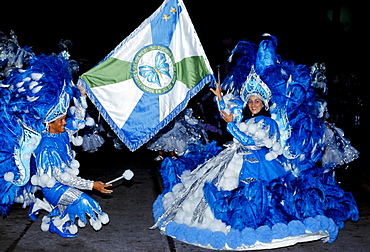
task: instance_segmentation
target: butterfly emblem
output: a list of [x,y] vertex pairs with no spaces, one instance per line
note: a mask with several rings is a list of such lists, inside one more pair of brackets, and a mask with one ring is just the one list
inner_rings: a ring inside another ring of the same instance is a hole
[[154,66],[144,65],[139,67],[139,72],[140,76],[144,77],[149,83],[153,83],[159,85],[157,86],[162,87],[161,82],[162,77],[163,79],[163,75],[167,76],[171,79],[171,76],[169,72],[169,65],[166,61],[166,57],[164,53],[158,52],[156,53],[155,59]]

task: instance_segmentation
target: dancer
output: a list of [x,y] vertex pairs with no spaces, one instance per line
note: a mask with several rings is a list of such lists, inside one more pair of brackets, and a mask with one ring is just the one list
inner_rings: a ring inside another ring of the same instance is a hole
[[[358,210],[352,194],[343,191],[334,179],[332,166],[318,167],[315,163],[322,155],[319,143],[322,139],[324,126],[322,120],[310,114],[310,110],[304,110],[300,105],[315,97],[305,92],[310,88],[300,89],[302,83],[291,81],[297,76],[306,81],[306,68],[298,66],[292,78],[281,78],[281,83],[275,83],[267,74],[269,69],[272,76],[283,73],[279,68],[281,63],[275,59],[275,51],[269,51],[274,39],[265,39],[261,44],[255,57],[249,57],[255,61],[243,68],[237,67],[237,71],[249,69],[249,74],[237,73],[240,79],[246,76],[243,82],[237,83],[237,79],[231,77],[233,90],[222,97],[219,85],[212,91],[217,97],[219,109],[227,125],[227,129],[234,139],[232,143],[216,156],[201,164],[193,170],[187,170],[178,175],[179,179],[171,184],[171,188],[166,188],[153,204],[155,224],[152,228],[159,228],[162,233],[188,243],[212,249],[238,250],[265,249],[289,246],[297,243],[321,239],[332,242],[336,239],[339,230],[347,219],[358,220]],[[277,92],[277,88],[292,88],[302,93]],[[288,121],[291,117],[294,112],[302,121],[300,129],[298,120]],[[309,141],[301,138],[309,136],[309,131],[313,139]],[[268,116],[267,110],[273,111],[272,118]],[[164,177],[163,181],[168,181],[172,177]],[[265,82],[258,73],[263,74]],[[253,50],[244,50],[250,54]],[[301,100],[297,99],[301,95]]]
[[[41,208],[50,213],[42,219],[41,230],[56,233],[64,237],[74,237],[77,231],[76,221],[80,226],[86,226],[87,219],[86,214],[90,219],[90,223],[95,230],[99,230],[101,226],[109,221],[108,215],[103,212],[97,202],[89,196],[77,189],[93,190],[93,188],[105,193],[112,193],[103,182],[85,180],[77,176],[79,172],[79,164],[71,147],[70,142],[82,144],[75,133],[85,125],[86,96],[83,89],[79,89],[72,83],[73,63],[68,60],[69,54],[64,51],[57,55],[46,56],[46,55],[18,54],[17,65],[10,65],[6,70],[5,78],[1,80],[0,96],[1,102],[0,114],[1,124],[0,131],[2,152],[0,154],[0,215],[7,216],[13,203],[22,203],[24,208],[30,205],[29,217],[35,220]],[[44,197],[42,200],[35,197],[35,192],[41,188]],[[12,43],[8,43],[13,49],[14,45],[19,46],[14,42],[15,36],[12,36]],[[20,52],[25,51],[20,48],[15,48]],[[15,55],[7,54],[10,58]]]
[[[31,179],[31,183],[36,186],[40,186],[44,197],[43,201],[37,198],[35,204],[31,204],[29,215],[31,219],[36,220],[37,213],[41,210],[47,210],[49,214],[43,218],[41,228],[44,232],[48,230],[51,232],[67,238],[74,237],[77,232],[76,220],[80,227],[84,227],[87,222],[86,214],[90,219],[90,223],[95,230],[99,230],[103,224],[107,224],[109,221],[108,215],[103,212],[97,202],[85,193],[78,190],[90,190],[95,189],[103,193],[111,193],[112,191],[105,188],[112,185],[106,185],[100,181],[96,181],[86,180],[77,176],[79,172],[79,164],[75,157],[75,153],[71,148],[68,133],[65,127],[67,125],[66,116],[66,111],[58,111],[58,116],[52,115],[51,119],[47,118],[44,120],[47,125],[47,132],[43,133],[41,141],[35,151],[37,172]],[[82,106],[75,99],[75,106],[79,111],[83,110]],[[86,98],[82,95],[81,99]]]

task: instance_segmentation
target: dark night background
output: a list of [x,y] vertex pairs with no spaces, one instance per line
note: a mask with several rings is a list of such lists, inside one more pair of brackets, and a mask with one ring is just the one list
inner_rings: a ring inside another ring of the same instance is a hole
[[[198,0],[200,1],[183,0],[213,68],[225,60],[223,41],[232,38],[230,49],[242,38],[259,43],[262,34],[266,32],[276,36],[279,41],[278,51],[284,59],[291,59],[299,63],[310,65],[317,61],[326,62],[329,68],[354,68],[361,67],[359,55],[364,53],[364,31],[367,9],[364,2],[359,5],[356,1],[342,0],[320,1],[316,0],[306,1],[252,1],[233,0],[221,1]],[[74,44],[70,49],[72,58],[89,60],[93,65],[101,60],[160,6],[163,0],[142,1],[110,1],[90,2],[86,5],[73,1],[61,1],[46,5],[29,1],[21,3],[12,2],[1,6],[3,19],[0,23],[0,31],[8,34],[11,29],[15,31],[21,46],[32,46],[35,53],[49,53],[58,50],[57,46],[60,39],[70,39]]]
[[[183,0],[196,29],[211,65],[216,73],[218,64],[223,69],[228,50],[232,49],[240,39],[247,39],[259,44],[262,33],[269,33],[276,36],[279,42],[278,51],[283,60],[293,60],[298,64],[311,65],[316,62],[326,62],[329,93],[326,98],[331,115],[331,120],[344,130],[346,136],[353,141],[353,145],[366,155],[367,148],[364,144],[364,130],[368,125],[368,98],[365,75],[367,69],[368,45],[367,35],[368,13],[366,2],[345,0],[277,1],[253,1],[231,0],[225,1],[195,0]],[[8,36],[11,29],[16,33],[20,46],[31,46],[35,54],[58,52],[58,42],[62,39],[69,39],[74,43],[69,49],[72,58],[80,63],[81,74],[91,68],[100,61],[162,4],[162,0],[146,0],[142,1],[94,1],[84,5],[76,1],[60,1],[46,4],[40,4],[33,2],[9,2],[1,4],[2,16],[0,23],[0,30]]]

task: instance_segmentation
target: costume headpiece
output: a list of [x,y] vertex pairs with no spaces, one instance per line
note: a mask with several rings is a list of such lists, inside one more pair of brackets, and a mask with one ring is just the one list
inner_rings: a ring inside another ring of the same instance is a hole
[[263,82],[259,76],[255,71],[253,65],[247,78],[242,87],[241,86],[240,94],[239,94],[241,98],[245,103],[248,102],[249,97],[253,96],[257,96],[258,97],[262,100],[264,104],[266,109],[268,109],[269,105],[268,104],[271,98],[271,92],[267,85]]
[[62,90],[59,96],[58,102],[48,111],[44,120],[44,123],[50,123],[61,117],[65,116],[67,114],[70,103],[70,96],[66,91],[66,84],[65,82]]

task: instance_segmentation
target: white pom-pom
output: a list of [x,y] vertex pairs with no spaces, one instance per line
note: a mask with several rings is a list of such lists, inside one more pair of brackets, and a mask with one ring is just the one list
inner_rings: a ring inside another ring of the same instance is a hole
[[80,136],[75,137],[73,140],[72,138],[72,143],[76,146],[81,146],[83,142],[83,138]]
[[36,186],[39,185],[40,185],[39,176],[35,175],[34,174],[31,178],[31,184]]
[[26,161],[30,160],[31,157],[29,153],[23,153],[22,155],[22,159]]
[[55,179],[51,178],[51,180],[50,178],[46,185],[46,187],[50,188],[54,187],[55,183],[56,183]]
[[127,170],[123,173],[123,177],[127,180],[131,180],[134,175],[134,173],[130,170],[129,169]]
[[271,148],[273,144],[271,139],[266,139],[265,138],[264,143],[267,148]]
[[32,79],[37,81],[41,79],[43,75],[42,73],[32,73],[31,76]]
[[70,164],[70,167],[74,169],[78,169],[80,166],[80,164],[78,160],[74,159],[73,159]]
[[85,224],[82,220],[81,222],[81,219],[78,219],[77,224],[79,227],[85,227],[86,226],[86,222]]
[[71,106],[69,109],[70,113],[73,115],[74,115],[77,109],[75,106]]
[[32,89],[32,93],[34,93],[34,94],[39,92],[42,88],[44,86],[36,86],[36,87]]
[[277,142],[275,144],[274,142],[273,148],[272,146],[273,151],[277,152],[281,149],[281,145]]
[[82,129],[86,126],[85,123],[86,122],[81,122],[79,123],[78,124],[78,129]]
[[38,139],[36,137],[32,137],[31,139],[30,137],[30,142],[33,144],[37,144],[38,143]]
[[41,230],[45,232],[47,232],[49,229],[50,224],[48,223],[46,223],[42,222],[41,225]]
[[95,122],[93,118],[89,117],[87,117],[86,120],[85,124],[88,126],[92,126],[95,125]]
[[29,143],[28,142],[27,147],[30,151],[33,151],[35,149],[35,145],[33,143]]
[[67,172],[72,175],[77,176],[79,173],[79,169],[67,169]]
[[8,172],[4,174],[4,180],[10,182],[12,182],[14,179],[14,173],[10,172]]
[[76,234],[78,231],[78,229],[76,225],[72,225],[68,227],[69,232],[72,234]]
[[40,180],[40,184],[46,186],[49,180],[50,180],[50,176],[49,178],[48,174],[45,174],[45,173],[41,175]]
[[268,153],[265,155],[266,160],[270,161],[277,158],[278,154],[276,152],[272,151]]
[[42,219],[42,223],[49,223],[50,221],[50,216],[49,218],[46,214]]
[[102,224],[100,220],[99,219],[95,220],[94,221],[91,217],[90,221],[90,225],[94,228],[93,229],[97,231],[101,229],[102,228]]
[[109,222],[109,218],[108,214],[104,213],[100,215],[99,214],[99,218],[101,222],[101,223],[105,225],[106,224]]
[[268,161],[270,161],[274,159],[274,154],[273,156],[272,152],[270,152],[265,155],[265,159]]

